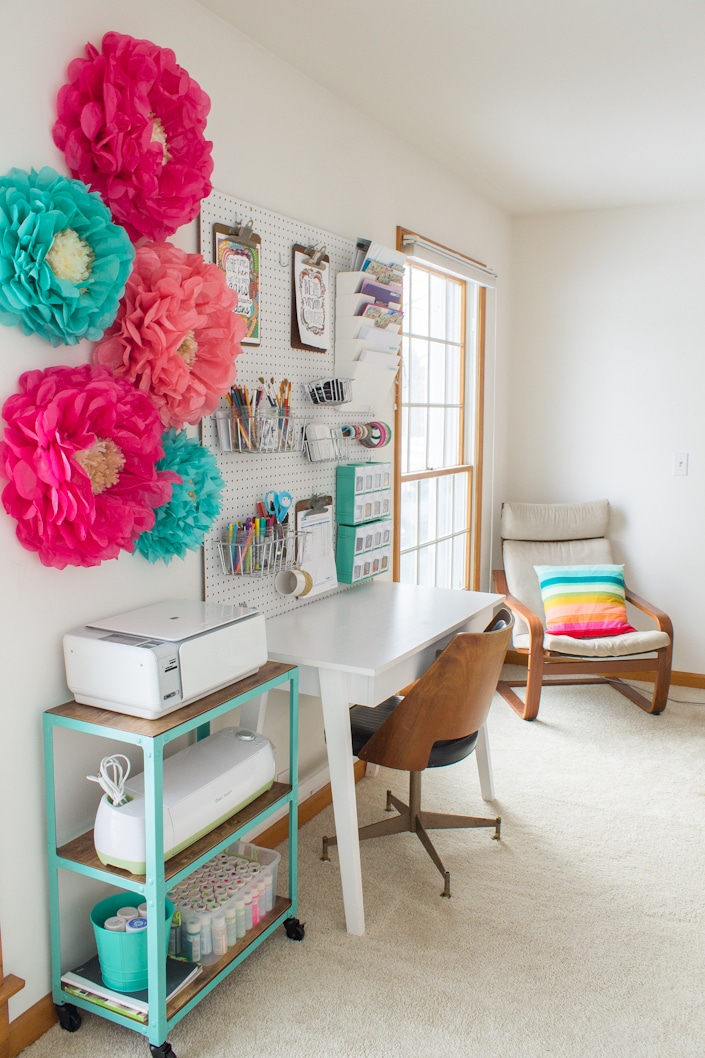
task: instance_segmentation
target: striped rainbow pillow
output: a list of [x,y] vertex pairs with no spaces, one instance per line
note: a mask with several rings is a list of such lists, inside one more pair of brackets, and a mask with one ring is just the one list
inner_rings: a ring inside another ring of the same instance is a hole
[[605,637],[636,631],[627,620],[623,564],[600,564],[602,565],[534,566],[539,582],[545,611],[547,632],[554,635],[564,635],[579,639]]

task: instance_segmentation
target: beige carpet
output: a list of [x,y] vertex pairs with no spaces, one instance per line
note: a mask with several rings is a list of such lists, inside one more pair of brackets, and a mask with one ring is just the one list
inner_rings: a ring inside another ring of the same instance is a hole
[[[702,1058],[705,1053],[705,940],[703,935],[705,874],[705,706],[671,702],[662,717],[647,716],[615,692],[577,687],[546,690],[538,721],[523,723],[497,698],[489,720],[498,809],[503,818],[502,843],[490,840],[489,831],[439,833],[436,843],[452,875],[453,898],[440,899],[441,878],[413,834],[362,845],[367,932],[361,939],[344,932],[337,861],[319,862],[320,836],[332,827],[331,809],[308,824],[300,834],[300,919],[307,924],[303,943],[292,942],[280,930],[169,1034],[177,1058],[237,1056],[264,1058],[545,1058]],[[24,1052],[25,1058],[144,1058],[150,1054],[146,1038],[86,1013],[82,1029],[72,1035],[56,1027]],[[475,764],[470,760],[427,776],[423,798],[428,807],[491,814],[480,797]],[[380,817],[387,783],[404,796],[404,779],[385,771],[358,786],[360,823]],[[675,688],[674,697],[699,700],[704,693]]]

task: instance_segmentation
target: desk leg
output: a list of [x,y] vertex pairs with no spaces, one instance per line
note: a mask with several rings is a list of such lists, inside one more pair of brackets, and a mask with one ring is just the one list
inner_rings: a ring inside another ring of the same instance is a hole
[[244,727],[261,734],[263,732],[268,698],[268,691],[261,695],[252,699],[244,704],[240,709],[240,726]]
[[346,674],[338,671],[320,668],[319,673],[321,699],[324,721],[341,877],[347,932],[361,936],[365,930],[357,814],[349,713],[349,703]]
[[485,801],[492,801],[495,797],[494,785],[487,728],[486,722],[480,729],[475,749],[475,754],[482,796]]

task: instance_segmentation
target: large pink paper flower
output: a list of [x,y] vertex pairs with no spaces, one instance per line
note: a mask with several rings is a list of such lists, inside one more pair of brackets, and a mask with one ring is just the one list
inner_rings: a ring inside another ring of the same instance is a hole
[[235,357],[243,351],[239,340],[244,336],[245,321],[233,311],[238,296],[228,287],[224,272],[216,265],[204,263],[200,254],[188,254],[170,243],[148,244],[137,247],[134,265],[115,321],[94,349],[94,361],[109,368],[115,375],[129,379],[155,403],[164,426],[180,429],[186,424],[195,424],[217,407],[220,397],[228,391],[236,377]]
[[70,172],[99,193],[115,218],[127,231],[133,241],[143,237],[161,241],[197,215],[201,200],[211,193],[212,144],[203,137],[211,99],[177,62],[172,50],[113,31],[103,36],[101,51],[88,42],[86,46],[87,58],[75,58],[68,67],[69,82],[60,89],[57,102],[58,118],[52,130],[55,143],[64,152]]
[[16,533],[21,545],[38,553],[42,564],[62,569],[68,565],[93,566],[117,556],[121,548],[132,553],[136,539],[155,524],[154,509],[170,501],[173,481],[181,480],[171,472],[157,473],[156,462],[163,456],[161,423],[151,402],[126,381],[114,378],[107,370],[86,364],[74,368],[61,366],[27,372],[20,377],[20,390],[5,402],[2,413],[7,422],[0,448],[0,473],[9,480],[1,496],[6,511],[18,521]]

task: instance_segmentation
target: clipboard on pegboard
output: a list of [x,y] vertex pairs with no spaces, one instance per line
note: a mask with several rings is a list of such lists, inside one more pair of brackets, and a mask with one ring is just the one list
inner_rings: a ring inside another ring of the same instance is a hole
[[332,341],[330,260],[325,247],[307,246],[295,243],[292,248],[292,307],[291,344],[293,348],[324,353],[331,347]]

